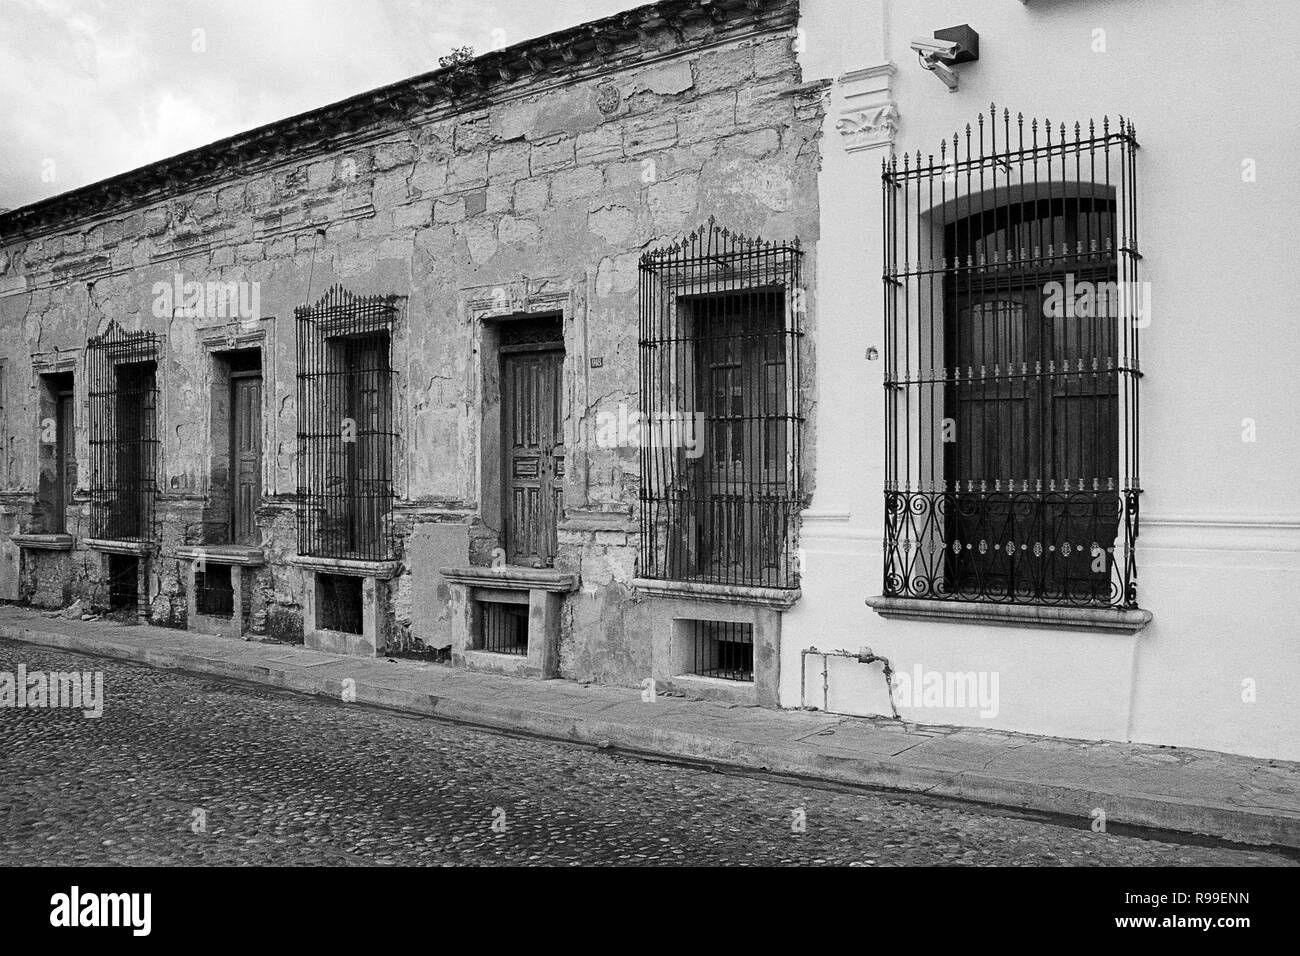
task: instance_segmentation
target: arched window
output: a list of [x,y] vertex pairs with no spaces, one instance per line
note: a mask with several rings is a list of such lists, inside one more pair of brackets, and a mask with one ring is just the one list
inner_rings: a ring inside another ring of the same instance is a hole
[[951,157],[887,165],[886,342],[887,450],[885,594],[891,596],[1026,603],[1133,606],[1136,602],[1132,544],[1136,534],[1137,459],[1136,338],[1141,303],[1134,298],[1137,254],[1133,237],[1131,151],[1136,145],[1131,127],[1076,130],[1073,140],[1019,127],[1019,143],[1011,149],[1009,115],[985,145],[983,123],[977,143],[967,133],[965,159],[955,139]]

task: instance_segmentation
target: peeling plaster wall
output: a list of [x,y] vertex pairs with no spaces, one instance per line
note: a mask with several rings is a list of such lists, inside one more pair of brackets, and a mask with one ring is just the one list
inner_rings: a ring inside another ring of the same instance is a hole
[[[268,562],[253,577],[252,622],[257,633],[300,637],[305,574],[285,562],[296,550],[294,515],[296,428],[294,311],[338,282],[355,293],[407,296],[396,334],[398,530],[419,539],[392,588],[391,637],[440,642],[441,625],[413,622],[413,608],[427,612],[440,584],[435,563],[486,562],[497,529],[484,526],[481,454],[495,447],[481,432],[480,326],[487,302],[505,295],[507,310],[547,301],[565,313],[565,425],[570,461],[556,567],[581,574],[584,586],[563,609],[561,673],[568,677],[635,684],[650,672],[649,636],[622,627],[636,553],[637,448],[597,448],[592,440],[597,412],[637,406],[637,263],[643,251],[682,236],[711,217],[739,233],[803,241],[810,285],[818,231],[817,172],[823,106],[820,87],[802,87],[791,27],[717,41],[696,28],[674,47],[644,50],[603,73],[572,82],[551,73],[484,109],[394,125],[382,138],[340,145],[323,155],[240,177],[201,192],[178,193],[125,215],[6,246],[26,288],[0,287],[0,322],[15,340],[4,390],[11,428],[8,490],[23,530],[40,530],[24,507],[36,489],[36,396],[29,354],[81,347],[110,321],[163,335],[159,379],[162,495],[157,505],[163,554],[208,535],[212,327],[241,324],[155,314],[155,283],[220,281],[257,284],[265,377],[264,505],[258,518]],[[151,618],[157,623],[184,624],[185,583],[179,559],[153,560]],[[42,557],[22,587],[25,599],[47,603],[62,595],[42,578],[50,561],[66,569],[70,597],[92,591],[82,551]],[[89,480],[83,362],[77,368],[81,509]],[[429,537],[429,524],[461,525],[466,533]],[[812,351],[803,360],[806,387],[813,378]],[[107,272],[88,290],[83,275]],[[811,461],[812,423],[804,440]]]

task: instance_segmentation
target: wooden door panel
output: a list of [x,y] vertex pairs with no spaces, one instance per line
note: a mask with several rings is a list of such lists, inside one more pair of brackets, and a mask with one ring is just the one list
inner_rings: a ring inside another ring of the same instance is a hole
[[556,524],[563,512],[563,479],[565,467],[565,448],[563,439],[561,386],[563,351],[551,349],[508,353],[502,360],[502,425],[506,511],[505,539],[508,562],[530,566],[551,566],[557,549]]
[[261,495],[261,430],[262,378],[249,376],[234,379],[232,385],[232,414],[234,429],[231,445],[232,454],[231,473],[234,479],[231,538],[236,544],[256,544],[258,539],[255,518]]

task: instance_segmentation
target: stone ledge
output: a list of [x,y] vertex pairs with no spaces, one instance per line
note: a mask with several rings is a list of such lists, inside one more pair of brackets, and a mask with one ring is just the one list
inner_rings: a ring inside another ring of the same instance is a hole
[[693,699],[719,701],[745,706],[758,706],[757,691],[753,681],[735,681],[694,675],[684,674],[666,678],[657,678],[655,682],[658,692],[679,693]]
[[494,673],[524,678],[545,679],[536,666],[531,663],[526,655],[516,655],[492,652],[481,649],[467,649],[461,652],[453,653],[453,663],[481,672]]
[[71,551],[74,547],[74,539],[72,535],[61,533],[54,534],[36,533],[16,533],[10,536],[13,543],[21,548],[40,550]]
[[193,561],[202,560],[221,565],[258,566],[265,564],[265,556],[259,547],[228,545],[211,545],[189,546],[178,548],[173,552],[163,556]]
[[577,574],[560,572],[553,569],[540,569],[508,566],[486,567],[480,566],[439,568],[439,573],[449,582],[472,587],[505,589],[510,590],[539,590],[551,592],[566,592],[576,590],[580,583]]
[[1131,634],[1141,631],[1153,618],[1152,612],[1141,609],[1086,608],[1056,606],[1000,604],[875,596],[865,602],[884,618],[1051,629],[1078,630]]
[[318,573],[364,577],[389,578],[396,576],[401,569],[401,562],[396,560],[362,560],[300,555],[290,555],[286,560],[291,565]]
[[801,597],[801,590],[741,585],[732,585],[698,582],[636,578],[631,582],[635,590],[653,596],[746,604],[787,610]]
[[142,556],[153,553],[156,548],[155,542],[147,542],[106,539],[86,538],[82,540],[86,548],[107,553]]

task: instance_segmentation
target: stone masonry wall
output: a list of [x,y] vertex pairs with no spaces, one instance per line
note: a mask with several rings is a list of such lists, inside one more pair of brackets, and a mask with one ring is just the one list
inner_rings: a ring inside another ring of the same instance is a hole
[[[251,617],[259,633],[300,640],[303,574],[284,560],[296,551],[293,510],[296,437],[294,308],[315,301],[336,282],[354,293],[406,296],[397,336],[399,528],[470,523],[473,560],[486,562],[496,529],[483,527],[481,473],[479,321],[495,295],[500,315],[537,296],[565,304],[565,435],[570,463],[557,566],[580,573],[584,587],[565,606],[561,669],[566,677],[632,683],[648,672],[648,644],[621,627],[636,553],[637,449],[595,447],[595,414],[637,404],[637,263],[643,251],[679,238],[710,218],[746,235],[803,241],[805,284],[815,275],[821,89],[802,87],[789,28],[698,46],[691,39],[629,57],[616,68],[575,80],[550,74],[510,85],[487,108],[404,121],[370,141],[335,144],[316,157],[235,176],[216,188],[170,194],[129,213],[5,246],[26,282],[23,292],[0,295],[0,320],[12,344],[3,397],[8,416],[10,497],[36,488],[36,386],[27,355],[79,348],[111,321],[164,335],[159,373],[162,495],[158,508],[162,549],[203,542],[209,481],[212,330],[261,334],[265,373],[264,503],[258,518],[268,563],[257,574]],[[156,313],[156,285],[180,274],[185,281],[256,283],[260,313],[253,323]],[[22,598],[53,604],[89,592],[83,551],[44,554],[23,579]],[[439,587],[435,569],[407,564],[393,588],[391,637],[437,639],[412,618],[413,592]],[[154,559],[150,614],[157,623],[184,625],[185,597],[179,561]],[[82,508],[89,471],[84,400],[77,403]],[[805,415],[812,419],[813,356],[804,357]],[[49,562],[63,562],[67,586],[49,581]],[[85,397],[84,363],[77,366],[78,398]],[[812,461],[810,423],[803,460]]]

